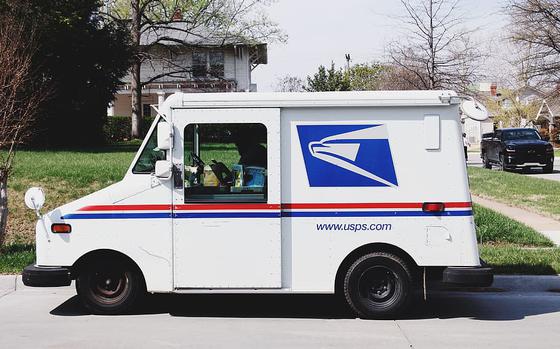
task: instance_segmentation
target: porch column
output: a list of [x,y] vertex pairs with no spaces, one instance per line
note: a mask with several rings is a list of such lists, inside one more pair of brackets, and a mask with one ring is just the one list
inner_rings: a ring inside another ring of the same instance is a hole
[[165,92],[161,91],[159,91],[157,92],[158,100],[158,110],[162,106],[165,100]]
[[114,102],[110,102],[107,108],[107,116],[114,116]]

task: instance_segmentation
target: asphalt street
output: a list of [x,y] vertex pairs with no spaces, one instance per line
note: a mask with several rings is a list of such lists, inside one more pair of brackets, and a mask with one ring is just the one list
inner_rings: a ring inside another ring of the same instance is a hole
[[[560,181],[560,158],[556,157],[554,164],[554,169],[553,173],[549,174],[544,174],[541,169],[537,168],[530,169],[530,170],[525,172],[517,171],[519,173],[523,175],[536,177]],[[482,161],[479,153],[468,152],[468,157],[467,166],[482,167]],[[497,168],[493,166],[493,170],[497,170]]]
[[[416,307],[408,317],[397,320],[357,320],[334,296],[298,295],[152,295],[139,313],[119,316],[95,316],[87,314],[80,306],[72,287],[58,288],[27,288],[20,284],[14,291],[12,279],[0,285],[0,348],[152,348],[156,347],[229,348],[377,348],[533,348],[558,347],[560,342],[560,292],[546,279],[542,290],[508,290],[497,288],[486,290],[494,292],[442,292],[430,295],[428,303]],[[520,280],[519,284],[526,288],[532,281]]]

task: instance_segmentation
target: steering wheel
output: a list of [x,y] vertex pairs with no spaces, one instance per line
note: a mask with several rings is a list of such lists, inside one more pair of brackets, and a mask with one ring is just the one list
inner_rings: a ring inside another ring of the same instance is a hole
[[226,186],[231,185],[232,179],[232,174],[231,172],[223,162],[217,162],[214,160],[211,161],[213,162],[210,166],[212,170],[212,171],[216,176],[218,179],[221,185]]
[[205,164],[200,157],[193,152],[190,153],[190,154],[192,158],[193,159],[196,166],[199,166],[204,167],[205,165]]

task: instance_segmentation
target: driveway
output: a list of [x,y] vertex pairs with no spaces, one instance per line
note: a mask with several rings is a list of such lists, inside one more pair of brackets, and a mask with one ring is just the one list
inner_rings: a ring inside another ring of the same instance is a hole
[[[518,348],[557,347],[560,342],[560,293],[547,292],[548,286],[540,290],[519,290],[499,292],[442,292],[431,295],[428,303],[417,307],[409,317],[399,320],[357,320],[333,296],[221,295],[154,295],[149,297],[142,313],[122,316],[94,316],[85,314],[80,306],[72,288],[27,288],[19,284],[16,290],[10,289],[13,285],[12,278],[0,291],[0,348],[115,348],[191,347],[196,348],[344,348]],[[532,280],[520,280],[519,284],[525,286],[535,284]]]
[[[554,169],[553,173],[549,174],[544,174],[541,169],[533,169],[529,172],[525,173],[518,171],[518,173],[528,176],[536,177],[553,180],[560,181],[560,158],[556,157],[554,164]],[[479,153],[468,153],[468,158],[467,165],[475,167],[482,167],[483,166],[481,158]],[[496,167],[493,168],[496,170]]]

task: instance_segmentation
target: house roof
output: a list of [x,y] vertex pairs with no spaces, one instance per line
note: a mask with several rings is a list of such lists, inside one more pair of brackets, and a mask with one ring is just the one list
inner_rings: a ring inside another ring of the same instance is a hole
[[227,37],[219,33],[214,32],[205,27],[189,28],[186,22],[172,22],[167,24],[154,26],[148,28],[141,34],[140,44],[144,46],[150,45],[156,43],[160,43],[164,45],[188,45],[204,47],[217,47],[241,45],[251,46],[266,45],[266,43],[245,41],[238,37],[233,36]]
[[558,97],[551,98],[547,98],[546,101],[551,113],[552,113],[553,117],[560,117],[560,97],[556,96]]

